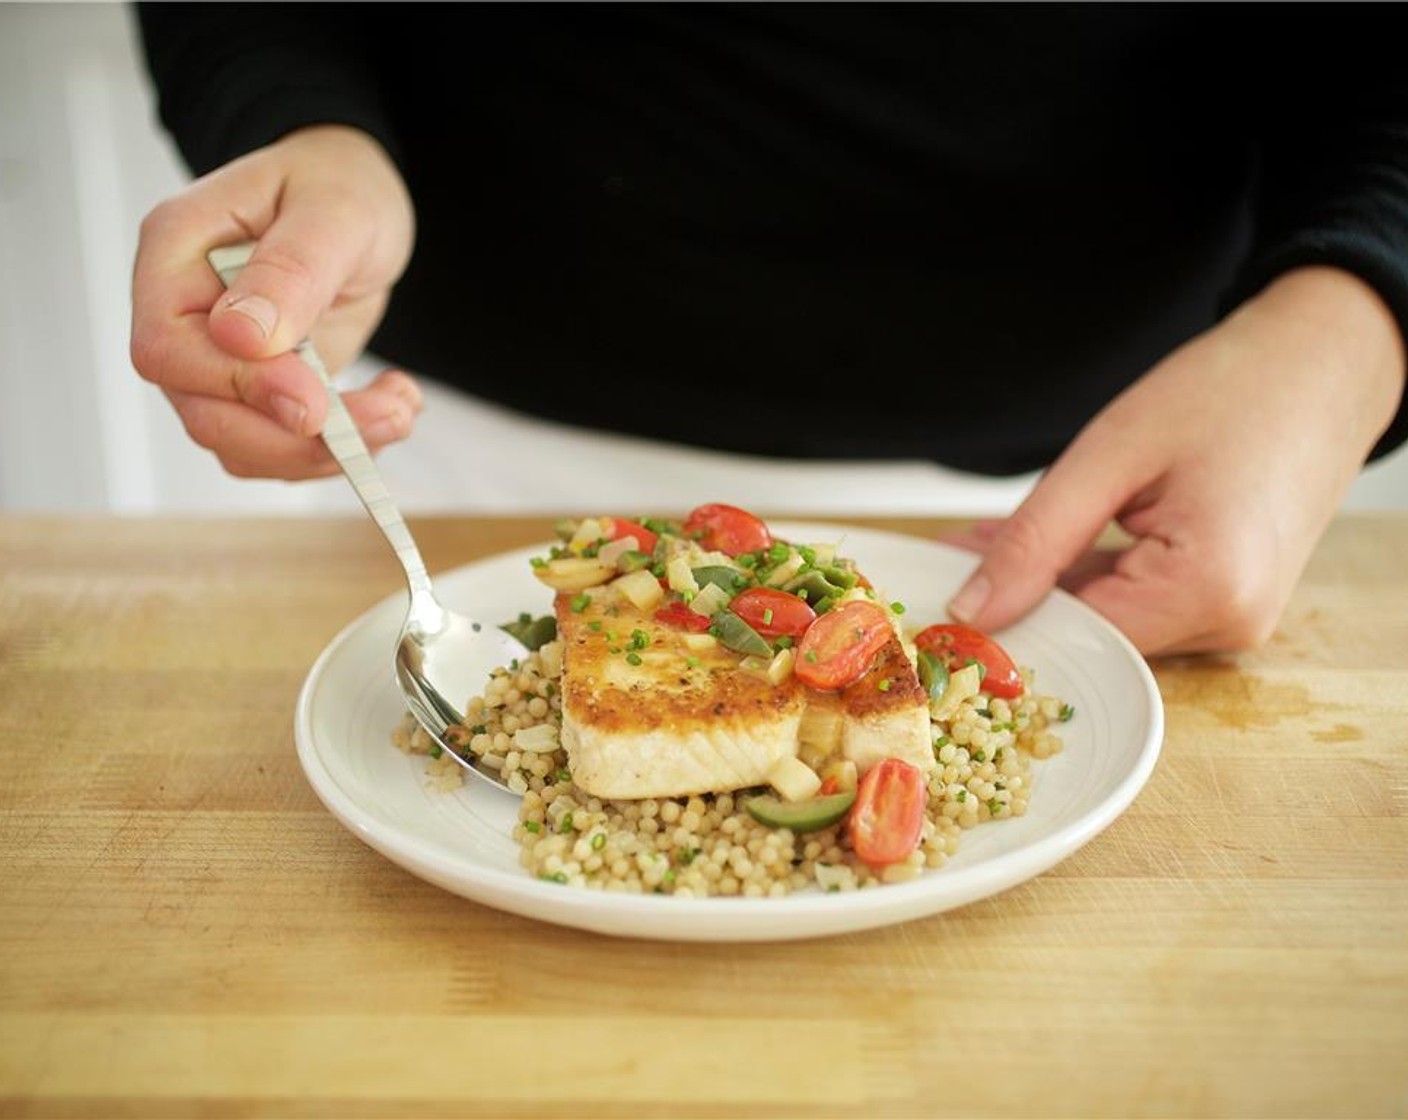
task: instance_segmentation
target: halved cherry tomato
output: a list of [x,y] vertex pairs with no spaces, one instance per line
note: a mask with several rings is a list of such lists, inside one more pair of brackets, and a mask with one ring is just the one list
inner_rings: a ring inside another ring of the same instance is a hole
[[879,868],[905,859],[917,846],[921,838],[927,803],[926,783],[922,772],[912,764],[896,758],[885,758],[868,770],[859,783],[856,799],[847,820],[847,832],[856,856],[872,867]]
[[710,627],[710,618],[691,609],[682,601],[677,599],[667,603],[656,610],[654,617],[656,621],[668,626],[693,632],[704,632]]
[[720,551],[730,556],[770,548],[772,537],[765,523],[753,514],[734,506],[715,503],[698,506],[691,512],[683,525],[684,535],[696,538],[705,549]]
[[604,538],[610,541],[620,540],[626,537],[634,537],[637,542],[637,550],[648,555],[653,554],[658,539],[656,534],[638,523],[624,518],[606,516],[596,518],[602,528]]
[[915,646],[939,659],[952,671],[959,670],[971,661],[976,661],[983,667],[982,690],[995,697],[1009,699],[1020,696],[1024,690],[1024,682],[1012,659],[1000,645],[985,633],[962,624],[934,624],[915,636]]
[[797,647],[794,673],[804,684],[821,691],[839,690],[861,678],[870,668],[876,656],[894,634],[888,619],[880,607],[866,600],[853,600],[844,603],[819,616],[803,636]]
[[806,602],[796,595],[774,588],[758,586],[749,588],[741,592],[730,601],[729,608],[765,639],[772,640],[781,637],[801,638],[817,618],[816,613]]

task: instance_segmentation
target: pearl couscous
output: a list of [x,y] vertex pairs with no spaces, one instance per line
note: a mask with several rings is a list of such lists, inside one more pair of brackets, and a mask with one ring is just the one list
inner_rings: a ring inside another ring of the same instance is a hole
[[[1028,810],[1033,762],[1051,757],[1063,748],[1056,727],[1074,714],[1059,698],[1034,694],[1030,671],[1022,695],[1010,701],[979,693],[963,700],[948,719],[931,721],[937,765],[927,777],[927,809],[919,846],[905,859],[876,870],[854,855],[841,823],[803,834],[761,824],[743,808],[749,791],[634,801],[602,801],[574,787],[565,750],[553,745],[561,722],[561,643],[550,642],[517,664],[498,669],[481,695],[471,699],[464,724],[451,732],[455,744],[478,764],[494,772],[523,798],[514,832],[526,871],[547,880],[596,890],[663,893],[683,897],[726,896],[779,897],[801,889],[847,890],[913,879],[926,869],[940,868],[958,849],[962,833],[981,824],[1023,816]],[[431,756],[426,774],[435,786],[450,791],[462,784],[462,768],[407,716],[394,732],[393,741],[407,753]]]

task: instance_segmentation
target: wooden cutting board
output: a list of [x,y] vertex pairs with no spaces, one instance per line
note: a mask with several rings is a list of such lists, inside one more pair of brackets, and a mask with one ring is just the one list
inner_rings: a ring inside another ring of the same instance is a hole
[[[0,523],[0,1116],[903,1117],[937,1115],[1405,1116],[1408,1112],[1408,571],[1408,517],[1359,517],[1337,521],[1314,556],[1275,638],[1255,654],[1156,663],[1168,719],[1164,756],[1144,793],[1112,827],[1051,872],[999,896],[929,920],[818,941],[751,945],[664,944],[594,936],[493,911],[450,895],[393,866],[340,826],[314,798],[293,756],[292,706],[311,661],[344,624],[401,585],[391,555],[367,522],[1,518]],[[415,526],[433,571],[547,537],[550,519],[424,520]],[[932,535],[938,522],[881,522]]]

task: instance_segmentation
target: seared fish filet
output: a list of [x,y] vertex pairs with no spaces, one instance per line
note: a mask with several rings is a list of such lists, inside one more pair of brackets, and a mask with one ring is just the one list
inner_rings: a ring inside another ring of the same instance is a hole
[[776,684],[765,673],[740,667],[742,656],[717,643],[658,623],[608,588],[596,588],[584,606],[583,596],[559,594],[556,599],[557,630],[564,644],[562,744],[567,751],[575,785],[593,796],[612,799],[672,797],[766,785],[769,770],[782,758],[796,757],[811,728],[830,727],[838,750],[863,772],[883,757],[900,757],[927,771],[934,765],[926,694],[897,636],[884,648],[866,676],[839,693],[823,694],[809,689],[788,673]]

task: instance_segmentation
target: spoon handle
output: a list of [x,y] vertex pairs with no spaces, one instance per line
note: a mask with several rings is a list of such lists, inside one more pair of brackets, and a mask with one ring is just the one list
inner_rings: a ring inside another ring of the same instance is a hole
[[[323,362],[310,339],[303,339],[295,349],[300,358],[317,374],[327,390],[328,412],[321,437],[366,509],[393,549],[405,573],[413,600],[424,598],[433,599],[431,584],[423,559],[403,518]],[[225,286],[229,287],[251,257],[255,243],[247,242],[213,249],[208,255],[208,260]]]

